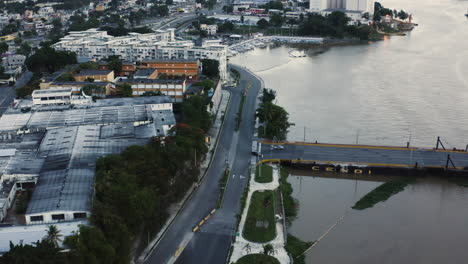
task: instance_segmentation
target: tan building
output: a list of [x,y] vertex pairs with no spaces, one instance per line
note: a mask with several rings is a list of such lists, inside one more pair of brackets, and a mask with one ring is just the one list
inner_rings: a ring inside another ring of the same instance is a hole
[[101,82],[110,82],[114,81],[114,72],[111,70],[82,70],[81,72],[74,74],[75,81],[79,82],[83,82],[87,80],[88,79],[93,79],[94,81]]
[[182,76],[185,75],[189,79],[194,79],[194,80],[198,79],[200,64],[198,60],[184,60],[180,59],[178,60],[146,60],[141,62],[139,68],[153,68],[157,70],[158,74],[162,74]]

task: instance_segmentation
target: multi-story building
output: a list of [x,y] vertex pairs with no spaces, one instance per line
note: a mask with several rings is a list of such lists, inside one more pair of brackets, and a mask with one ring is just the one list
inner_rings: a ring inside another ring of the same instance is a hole
[[185,80],[154,79],[132,79],[118,78],[117,85],[122,84],[128,84],[132,87],[133,96],[140,96],[148,92],[152,92],[156,93],[159,92],[163,94],[172,98],[172,102],[177,103],[183,101],[184,95],[186,88],[186,84]]
[[21,73],[23,65],[24,65],[26,57],[24,55],[16,54],[7,54],[2,60],[2,65],[5,69],[5,73],[10,74],[14,74]]
[[95,29],[90,29],[86,31],[76,32],[71,32],[59,42],[53,45],[55,49],[75,52],[79,57],[86,57],[90,59],[101,60],[113,55],[118,56],[123,60],[137,62],[148,60],[175,60],[186,59],[190,60],[205,59],[213,59],[219,61],[220,79],[225,81],[227,77],[227,48],[225,45],[209,43],[197,46],[191,41],[176,41],[174,37],[174,29],[169,29],[165,31],[158,31],[154,33],[145,34],[131,33],[127,36],[119,37],[114,37],[109,35],[104,31],[98,31]]
[[199,60],[186,60],[183,59],[179,60],[145,60],[140,63],[139,68],[152,68],[157,70],[158,74],[165,73],[163,74],[181,76],[185,75],[189,79],[198,79],[199,72],[200,66]]
[[375,0],[310,0],[310,10],[314,12],[319,12],[327,9],[330,10],[336,10],[340,9],[344,11],[353,11],[368,12],[373,15]]

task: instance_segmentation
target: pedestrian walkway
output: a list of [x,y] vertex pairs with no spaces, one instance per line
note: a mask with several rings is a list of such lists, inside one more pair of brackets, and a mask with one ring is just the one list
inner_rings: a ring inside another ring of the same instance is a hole
[[[200,167],[200,173],[198,178],[200,182],[205,175],[209,167],[217,145],[221,129],[223,125],[224,115],[229,103],[230,99],[230,95],[229,91],[222,90],[222,97],[219,109],[213,122],[212,126],[207,134],[211,137],[211,143],[205,159],[201,162]],[[187,192],[184,197],[180,202],[173,204],[168,208],[168,212],[169,216],[165,224],[143,252],[138,258],[136,262],[139,263],[143,263],[146,258],[156,246],[160,240],[164,235],[171,224],[185,204],[189,197],[191,196],[198,186],[198,183],[195,183]]]
[[283,221],[276,221],[276,237],[272,241],[264,243],[256,243],[247,240],[242,236],[252,195],[255,191],[274,190],[279,187],[279,166],[273,166],[273,180],[269,183],[257,183],[255,180],[255,169],[251,170],[249,186],[249,191],[247,197],[245,208],[244,207],[238,230],[240,235],[236,237],[236,240],[233,244],[233,249],[229,263],[234,263],[242,257],[246,255],[259,253],[263,255],[263,246],[270,243],[273,247],[273,251],[270,255],[276,258],[282,264],[290,264],[290,259],[285,249],[285,236],[283,226]]

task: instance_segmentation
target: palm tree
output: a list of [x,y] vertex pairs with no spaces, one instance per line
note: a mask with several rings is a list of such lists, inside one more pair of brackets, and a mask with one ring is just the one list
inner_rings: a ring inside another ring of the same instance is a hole
[[51,243],[56,247],[58,247],[58,242],[61,242],[62,240],[60,232],[55,225],[50,225],[46,231],[47,231],[47,235],[43,239]]

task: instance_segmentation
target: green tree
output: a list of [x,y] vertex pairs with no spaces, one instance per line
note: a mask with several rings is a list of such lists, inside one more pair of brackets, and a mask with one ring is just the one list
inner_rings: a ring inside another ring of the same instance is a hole
[[165,3],[167,6],[175,4],[173,2],[173,1],[174,0],[165,0]]
[[408,15],[405,11],[401,10],[397,13],[398,18],[403,19],[401,20],[406,20],[408,17]]
[[24,41],[20,38],[15,38],[14,41],[15,45],[18,46]]
[[284,22],[284,17],[282,15],[278,14],[273,14],[270,18],[270,24],[271,24],[276,27],[281,27]]
[[268,102],[261,104],[257,111],[256,116],[259,117],[260,122],[264,122],[265,132],[265,137],[269,139],[285,140],[287,136],[288,130],[291,124],[288,121],[288,115],[287,111],[283,108],[272,103]]
[[223,12],[228,13],[232,13],[233,11],[233,6],[231,5],[227,5],[229,6],[223,6]]
[[82,70],[97,70],[99,68],[99,64],[98,62],[90,61],[89,62],[85,62],[80,64],[79,67]]
[[266,4],[260,7],[267,9],[268,10],[270,9],[283,10],[283,5],[281,1],[271,1]]
[[271,254],[274,250],[273,246],[272,245],[268,243],[269,244],[264,245],[263,248],[263,254],[267,255]]
[[81,89],[81,91],[85,94],[89,96],[96,96],[101,97],[105,96],[105,94],[106,90],[104,86],[92,84],[85,84]]
[[203,59],[201,60],[202,66],[202,74],[205,75],[210,78],[219,78],[219,61],[211,59]]
[[59,242],[62,242],[62,235],[61,235],[59,230],[58,229],[55,225],[50,225],[46,231],[47,231],[47,235],[43,239],[51,243],[57,248],[59,247]]
[[276,91],[272,89],[263,88],[262,92],[262,96],[261,99],[263,103],[270,102],[268,103],[272,103],[275,100],[276,96]]
[[327,16],[327,20],[332,26],[339,27],[345,27],[349,21],[350,20],[349,17],[347,17],[345,13],[340,11],[334,11]]
[[28,56],[31,52],[31,47],[27,42],[23,42],[17,50],[17,53],[23,55]]
[[269,25],[269,23],[266,19],[262,18],[257,22],[257,26],[262,29],[266,29]]
[[70,248],[69,257],[70,263],[89,263],[96,264],[101,263],[105,264],[120,263],[118,259],[115,258],[116,254],[115,250],[107,241],[102,231],[96,227],[81,225],[78,233],[65,238],[64,244]]
[[193,85],[200,86],[202,86],[204,91],[207,92],[212,88],[213,88],[214,84],[215,83],[211,80],[207,79],[204,80],[193,84]]
[[0,55],[8,51],[9,47],[7,43],[3,41],[1,42],[0,43]]
[[71,72],[67,72],[62,74],[56,78],[56,81],[63,82],[75,81],[75,79],[72,73]]
[[131,85],[127,84],[121,84],[123,85],[118,85],[117,87],[119,91],[119,94],[124,97],[132,97],[133,95],[133,93]]
[[206,103],[205,97],[201,96],[193,96],[186,100],[182,104],[182,122],[187,124],[193,127],[200,127],[203,131],[207,132],[211,126],[211,119],[210,115],[207,111]]
[[110,56],[106,59],[105,59],[108,63],[108,65],[109,69],[114,71],[114,73],[116,76],[120,74],[122,70],[122,62],[119,56],[112,55],[114,56]]
[[15,245],[10,241],[10,250],[3,255],[0,259],[0,263],[29,264],[40,264],[44,263],[51,264],[62,264],[67,262],[65,255],[59,252],[61,250],[48,241],[44,240],[42,241],[38,241],[32,245],[25,245],[21,244]]
[[59,69],[64,67],[64,66],[77,63],[76,54],[72,52],[64,51],[57,51],[49,46],[45,45],[39,49],[31,56],[27,58],[26,62],[25,62],[29,70],[33,71],[37,74],[46,71],[52,73]]

